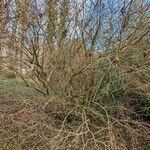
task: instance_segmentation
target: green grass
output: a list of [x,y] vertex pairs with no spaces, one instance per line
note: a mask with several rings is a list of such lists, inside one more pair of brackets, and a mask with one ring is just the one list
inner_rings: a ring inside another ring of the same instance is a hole
[[39,94],[36,90],[30,87],[27,87],[23,80],[19,79],[20,78],[10,79],[2,77],[0,79],[0,94],[4,94],[9,92],[13,92],[12,91],[24,94],[34,95],[34,96]]

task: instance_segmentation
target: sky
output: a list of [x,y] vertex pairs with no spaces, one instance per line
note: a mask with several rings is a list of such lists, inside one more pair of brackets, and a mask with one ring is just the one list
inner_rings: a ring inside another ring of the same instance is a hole
[[[117,20],[120,21],[120,16],[121,17],[119,8],[120,9],[123,2],[123,0],[103,0],[104,8],[103,15],[102,15],[104,18],[102,22],[102,30],[109,28],[110,18],[112,4],[113,6],[113,10],[115,15],[114,16],[114,20],[116,21],[114,25],[116,26],[116,30],[113,31],[118,32],[119,30],[120,24],[117,24]],[[70,9],[71,15],[74,14],[75,11],[77,11],[81,5],[85,2],[86,2],[86,4],[84,12],[85,22],[87,18],[91,17],[91,22],[88,22],[91,28],[87,29],[87,32],[90,33],[90,32],[93,33],[96,28],[95,24],[93,23],[97,21],[96,14],[101,15],[101,14],[100,10],[93,9],[94,6],[92,2],[91,2],[92,0],[69,0],[72,2],[76,2],[78,6],[77,7],[73,7],[73,5]],[[33,6],[33,12],[36,13],[41,13],[45,11],[45,8],[46,4],[44,2],[47,0],[37,0],[37,11],[35,6],[34,8]],[[80,20],[83,16],[82,10],[78,19]],[[11,17],[15,15],[15,11],[11,11],[13,12],[10,12]],[[11,29],[12,23],[11,25],[11,21],[8,25],[9,25],[9,29]],[[70,32],[74,32],[72,31],[74,30],[69,27]],[[144,2],[148,2],[150,0],[144,0]],[[97,0],[93,0],[93,3],[94,2],[98,1]],[[11,2],[12,4],[14,0],[11,0]],[[131,0],[127,0],[125,1],[129,1]],[[15,6],[13,6],[14,8],[15,10]],[[72,23],[74,24],[73,20]],[[32,2],[32,0],[29,1]],[[92,6],[93,5],[93,8]]]

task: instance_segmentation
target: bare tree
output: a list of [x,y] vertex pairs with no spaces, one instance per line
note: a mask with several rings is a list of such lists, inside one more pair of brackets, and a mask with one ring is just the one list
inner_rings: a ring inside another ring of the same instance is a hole
[[[92,89],[90,86],[94,85],[96,81],[95,74],[96,70],[101,62],[100,60],[105,56],[110,67],[119,63],[123,53],[128,49],[136,45],[141,42],[143,38],[149,34],[149,26],[148,15],[149,5],[142,0],[136,1],[132,0],[128,1],[118,2],[114,0],[110,1],[96,0],[90,1],[81,1],[83,2],[76,1],[72,2],[68,0],[56,1],[58,0],[46,1],[43,2],[43,6],[39,8],[37,0],[30,2],[26,0],[23,3],[16,0],[15,3],[16,9],[13,9],[15,13],[15,17],[12,18],[10,22],[13,24],[11,31],[9,26],[7,28],[9,17],[5,17],[4,16],[2,25],[4,29],[9,29],[9,33],[11,33],[10,43],[6,45],[11,45],[9,53],[11,57],[13,64],[10,68],[20,75],[26,80],[26,78],[31,78],[34,84],[36,89],[46,94],[50,94],[52,91],[59,95],[63,95],[65,92],[72,96],[83,96],[90,92],[86,89]],[[8,3],[4,6],[3,4],[3,13],[5,16],[9,16],[10,6]],[[29,76],[24,78],[24,76],[21,71],[22,69],[26,70],[26,75]],[[82,86],[79,91],[74,89]],[[7,33],[2,35],[8,36]]]

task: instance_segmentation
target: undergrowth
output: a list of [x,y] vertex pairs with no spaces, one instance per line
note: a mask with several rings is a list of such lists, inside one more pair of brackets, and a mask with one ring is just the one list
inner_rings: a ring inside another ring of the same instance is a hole
[[143,51],[136,52],[132,51],[130,55],[126,54],[131,52],[127,50],[116,53],[103,54],[98,57],[93,56],[93,57],[90,61],[85,59],[82,61],[86,63],[77,62],[73,73],[73,71],[62,69],[60,64],[56,62],[60,59],[53,60],[56,66],[55,70],[50,73],[52,74],[50,81],[46,81],[44,77],[33,79],[40,88],[43,91],[48,88],[48,95],[40,95],[35,89],[28,86],[20,79],[16,79],[0,78],[0,101],[1,105],[0,110],[1,114],[0,131],[0,141],[1,149],[8,150],[21,150],[32,149],[37,150],[41,149],[60,150],[128,150],[150,150],[150,102],[150,71],[147,67],[150,59],[143,60],[140,57]]

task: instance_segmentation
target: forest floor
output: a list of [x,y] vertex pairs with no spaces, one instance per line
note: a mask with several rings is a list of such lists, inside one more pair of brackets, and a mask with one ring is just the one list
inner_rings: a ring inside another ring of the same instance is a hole
[[[53,141],[54,138],[56,142],[57,140],[57,135],[59,139],[59,129],[54,127],[53,125],[53,121],[50,116],[44,113],[43,109],[44,105],[49,98],[50,97],[44,97],[38,93],[33,89],[25,86],[23,82],[19,80],[13,79],[0,79],[0,150],[45,150],[58,149],[62,150],[68,149],[64,147],[58,148],[57,145],[58,143]],[[144,134],[144,131],[142,137],[146,136],[146,138],[141,139],[141,147],[140,147],[134,150],[149,150],[150,148],[150,134]],[[81,148],[77,147],[73,149],[79,150]],[[128,150],[132,150],[133,149],[128,148]],[[69,144],[66,146],[69,147]]]
[[17,150],[28,149],[26,150],[37,149],[42,150],[46,149],[48,141],[49,132],[52,133],[51,129],[50,128],[51,121],[49,117],[44,114],[43,110],[44,102],[45,98],[38,94],[35,90],[25,86],[22,82],[14,79],[2,79],[4,80],[0,80],[0,150]]

